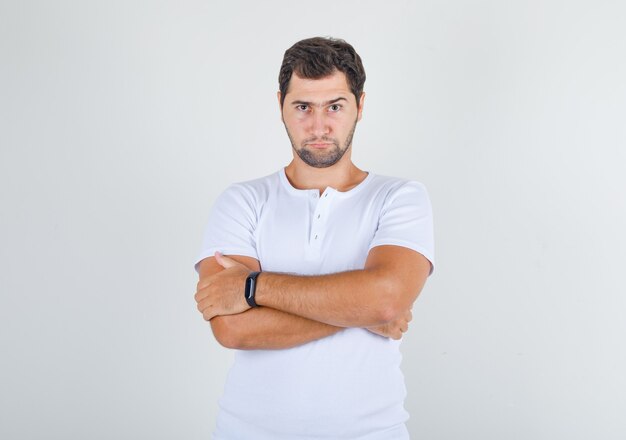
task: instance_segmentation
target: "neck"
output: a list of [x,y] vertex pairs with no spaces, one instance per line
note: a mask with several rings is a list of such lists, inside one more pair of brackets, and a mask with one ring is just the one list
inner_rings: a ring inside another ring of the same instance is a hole
[[329,186],[341,191],[347,191],[355,187],[367,177],[367,173],[357,167],[349,160],[341,160],[333,166],[325,168],[318,168],[312,167],[304,163],[296,156],[285,169],[285,173],[292,186],[298,189],[318,189],[322,193]]

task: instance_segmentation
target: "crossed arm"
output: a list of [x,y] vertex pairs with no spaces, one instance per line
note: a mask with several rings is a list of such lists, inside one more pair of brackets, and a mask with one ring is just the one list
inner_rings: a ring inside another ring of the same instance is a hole
[[250,309],[243,297],[242,287],[249,270],[259,270],[259,262],[251,257],[236,256],[226,257],[219,255],[204,259],[199,265],[200,279],[195,297],[200,311],[205,319],[210,321],[215,338],[225,347],[245,349],[264,348],[268,349],[287,348],[331,335],[347,327],[362,327],[381,335],[398,339],[407,328],[411,317],[410,308],[422,289],[430,269],[430,262],[420,254],[407,248],[396,246],[377,246],[370,251],[364,269],[319,276],[303,276],[264,272],[259,276],[256,293],[256,302],[263,307]]

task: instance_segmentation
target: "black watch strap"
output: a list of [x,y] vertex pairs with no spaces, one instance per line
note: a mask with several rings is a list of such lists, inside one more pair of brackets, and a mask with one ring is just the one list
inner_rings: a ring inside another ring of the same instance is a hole
[[249,306],[253,308],[259,307],[255,300],[255,296],[257,280],[258,275],[262,272],[254,271],[256,272],[252,272],[247,276],[245,284],[245,293],[244,291],[245,298]]

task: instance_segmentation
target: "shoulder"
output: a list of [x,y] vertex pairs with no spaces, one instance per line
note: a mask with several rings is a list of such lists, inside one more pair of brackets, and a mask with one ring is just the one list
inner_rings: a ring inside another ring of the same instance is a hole
[[277,185],[279,185],[279,176],[277,172],[251,180],[236,182],[231,184],[221,193],[220,198],[233,199],[240,199],[238,200],[254,204],[260,203],[265,200]]
[[374,174],[372,177],[372,181],[370,187],[370,191],[384,197],[387,203],[393,202],[396,198],[401,196],[413,198],[418,201],[420,200],[429,201],[428,191],[426,187],[422,182],[405,178]]

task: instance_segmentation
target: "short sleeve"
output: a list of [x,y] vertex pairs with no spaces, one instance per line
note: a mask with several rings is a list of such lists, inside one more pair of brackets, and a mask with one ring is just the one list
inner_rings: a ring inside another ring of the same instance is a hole
[[195,261],[194,268],[198,273],[198,264],[202,259],[213,256],[217,250],[224,254],[249,256],[258,259],[254,234],[257,220],[253,193],[242,186],[235,184],[227,188],[216,200],[211,209],[204,233],[201,249]]
[[402,246],[417,251],[428,259],[431,264],[430,275],[434,269],[434,240],[432,210],[430,200],[426,189],[423,184],[413,181],[408,181],[392,191],[386,199],[380,214],[378,226],[368,250],[381,245],[393,245]]

